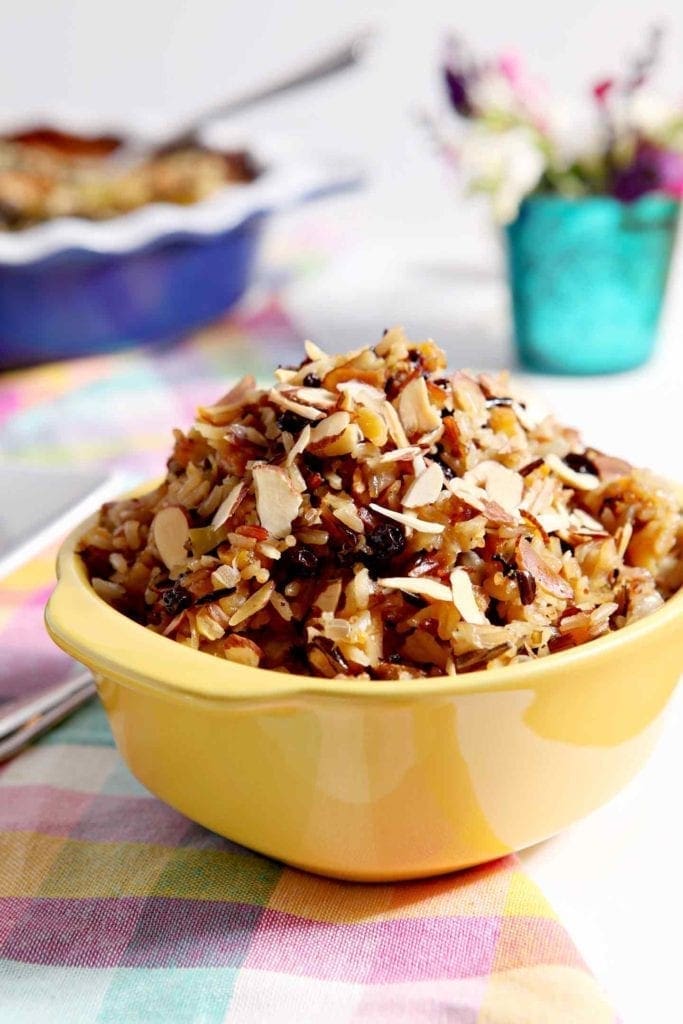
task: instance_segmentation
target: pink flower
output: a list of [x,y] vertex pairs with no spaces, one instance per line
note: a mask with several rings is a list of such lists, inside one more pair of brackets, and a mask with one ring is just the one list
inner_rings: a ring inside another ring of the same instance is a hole
[[599,105],[604,106],[614,86],[614,79],[603,79],[595,84],[592,89],[593,96]]
[[499,55],[497,63],[499,71],[508,81],[513,88],[520,86],[523,82],[524,74],[522,61],[517,51],[506,51]]

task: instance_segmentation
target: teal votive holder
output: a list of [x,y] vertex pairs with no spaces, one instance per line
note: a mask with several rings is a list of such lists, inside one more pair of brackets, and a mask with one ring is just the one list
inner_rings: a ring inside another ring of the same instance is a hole
[[602,374],[628,370],[647,362],[654,348],[678,221],[679,203],[675,199],[652,193],[629,205],[607,195],[568,200],[559,196],[533,196],[523,202],[517,219],[506,228],[506,236],[515,338],[521,363],[532,370],[560,374]]

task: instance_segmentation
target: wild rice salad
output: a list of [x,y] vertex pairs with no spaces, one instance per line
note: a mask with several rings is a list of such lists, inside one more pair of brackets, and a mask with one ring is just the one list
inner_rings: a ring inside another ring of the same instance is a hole
[[430,341],[414,344],[396,327],[375,346],[332,357],[308,341],[301,367],[277,369],[275,386],[263,389],[246,377],[216,403],[199,409],[196,424],[186,433],[177,430],[165,481],[148,496],[105,504],[97,522],[82,538],[80,549],[96,592],[120,611],[163,636],[233,662],[327,677],[348,676],[387,680],[458,673],[529,660],[579,645],[655,611],[682,583],[683,528],[678,500],[665,481],[584,445],[576,431],[534,411],[504,377],[447,371],[444,354]]

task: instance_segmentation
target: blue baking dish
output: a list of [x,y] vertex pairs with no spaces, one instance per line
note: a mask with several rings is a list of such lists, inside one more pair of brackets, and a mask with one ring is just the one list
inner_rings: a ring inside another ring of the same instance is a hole
[[63,217],[16,232],[0,232],[0,364],[3,368],[109,351],[135,344],[172,339],[209,322],[231,308],[244,293],[252,277],[263,223],[271,212],[358,183],[360,174],[348,162],[304,157],[277,143],[257,139],[248,149],[260,172],[252,183],[228,187],[202,201],[188,206],[156,203],[111,219],[99,222]]

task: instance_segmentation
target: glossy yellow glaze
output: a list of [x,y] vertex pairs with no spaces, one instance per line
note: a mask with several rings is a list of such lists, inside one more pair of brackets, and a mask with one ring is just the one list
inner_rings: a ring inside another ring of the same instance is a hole
[[321,874],[360,880],[388,880],[432,875],[482,862],[548,837],[604,803],[634,775],[653,747],[665,707],[683,667],[683,591],[650,617],[591,644],[532,663],[450,678],[385,683],[320,679],[242,667],[195,651],[152,633],[113,610],[93,592],[74,547],[83,525],[63,544],[58,563],[59,582],[46,611],[47,626],[56,643],[93,670],[120,752],[137,778],[156,795],[199,823],[238,842],[289,863]]

